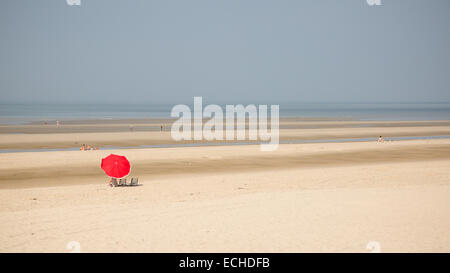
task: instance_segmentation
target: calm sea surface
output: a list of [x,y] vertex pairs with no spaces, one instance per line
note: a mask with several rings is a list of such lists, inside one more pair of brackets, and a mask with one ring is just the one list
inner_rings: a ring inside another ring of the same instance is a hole
[[[367,103],[285,103],[280,105],[280,117],[308,117],[345,118],[364,120],[450,120],[450,103]],[[90,119],[138,118],[169,118],[171,109],[174,105],[165,104],[131,105],[107,105],[103,104],[99,105],[91,104],[89,105],[79,104],[0,104],[0,124],[17,124],[43,120]],[[192,111],[194,107],[190,106]]]

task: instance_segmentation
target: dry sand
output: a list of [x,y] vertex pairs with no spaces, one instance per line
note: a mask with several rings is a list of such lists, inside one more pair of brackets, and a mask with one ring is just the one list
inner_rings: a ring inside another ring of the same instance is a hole
[[[79,241],[82,252],[353,252],[368,252],[367,243],[374,241],[378,242],[382,252],[450,252],[450,139],[409,141],[341,143],[282,144],[276,152],[261,152],[258,145],[162,148],[156,149],[125,149],[119,150],[0,153],[0,252],[70,252],[66,247],[70,241]],[[133,187],[111,188],[107,186],[107,178],[99,167],[101,158],[112,152],[126,155],[133,164],[131,176],[138,176],[141,186]],[[377,132],[383,128],[392,133],[421,135],[434,130],[449,130],[435,124],[431,126],[376,127]],[[317,135],[366,134],[370,128],[320,128],[302,134]],[[68,139],[85,138],[116,138],[122,142],[121,136],[138,135],[140,133],[113,133],[66,133]],[[15,143],[34,143],[26,133],[22,138],[13,138],[8,134],[0,134],[1,143],[6,146]],[[59,134],[35,134],[37,141],[46,141]],[[295,129],[287,129],[281,134],[298,136]]]

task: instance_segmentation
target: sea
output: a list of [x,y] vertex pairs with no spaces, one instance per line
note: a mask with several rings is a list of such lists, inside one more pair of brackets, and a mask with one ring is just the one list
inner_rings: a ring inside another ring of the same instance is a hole
[[[363,120],[379,120],[384,121],[407,120],[450,120],[450,102],[420,103],[296,103],[290,102],[279,104],[280,117],[323,118]],[[91,119],[122,119],[145,118],[170,118],[171,109],[176,105],[170,104],[0,104],[0,124],[24,124],[32,122],[50,120]],[[225,109],[225,104],[217,103]],[[191,109],[193,112],[193,107],[189,105]]]

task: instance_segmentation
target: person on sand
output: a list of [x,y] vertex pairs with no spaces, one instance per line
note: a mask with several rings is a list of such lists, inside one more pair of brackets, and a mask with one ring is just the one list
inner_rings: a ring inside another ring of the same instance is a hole
[[80,151],[85,151],[85,144],[81,144],[83,145],[80,147]]
[[384,139],[381,135],[380,137],[379,135],[378,142],[384,142]]

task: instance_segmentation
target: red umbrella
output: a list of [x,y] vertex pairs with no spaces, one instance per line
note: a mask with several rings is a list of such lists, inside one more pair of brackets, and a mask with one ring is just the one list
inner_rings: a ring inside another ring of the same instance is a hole
[[101,167],[108,176],[115,178],[121,178],[128,175],[130,172],[130,164],[126,157],[124,156],[117,155],[113,154],[111,154],[105,158],[102,159]]

